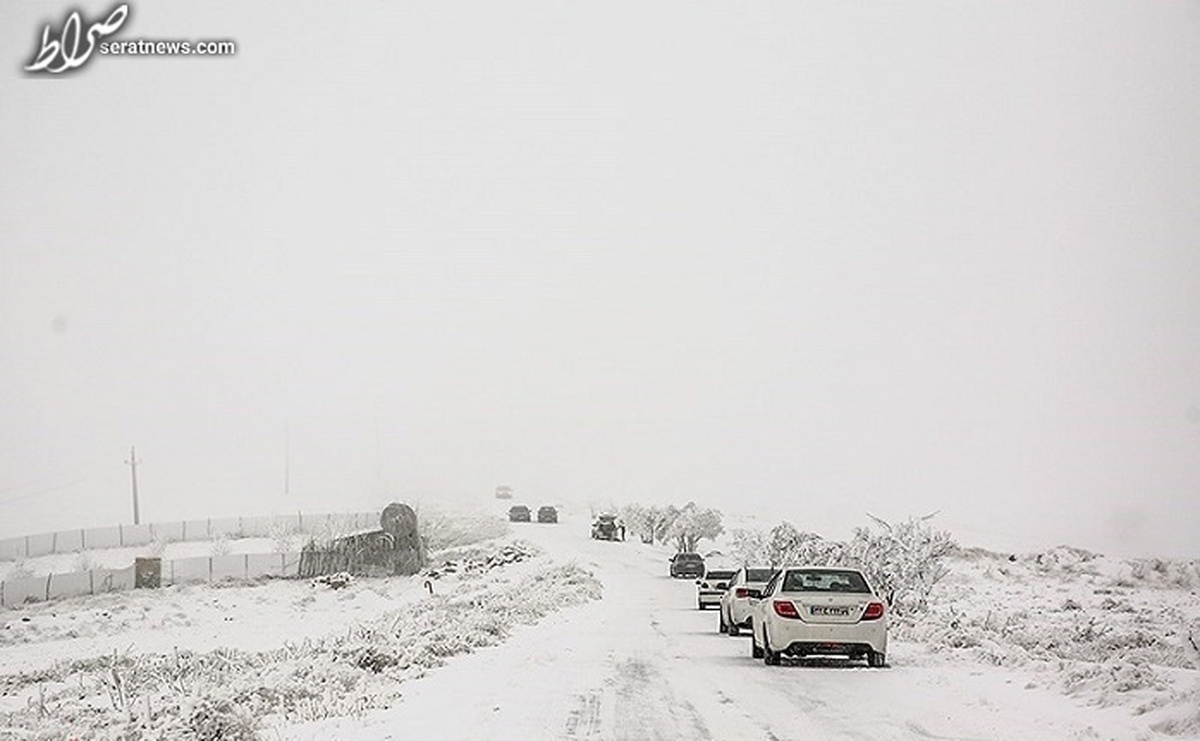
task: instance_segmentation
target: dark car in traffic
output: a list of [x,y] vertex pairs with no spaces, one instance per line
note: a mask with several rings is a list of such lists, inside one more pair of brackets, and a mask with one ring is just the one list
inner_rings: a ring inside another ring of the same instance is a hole
[[546,505],[539,508],[537,516],[538,523],[557,523],[558,519],[557,510],[554,506]]
[[670,561],[670,577],[675,578],[699,578],[705,574],[705,563],[701,554],[684,552],[675,554]]
[[509,510],[509,520],[513,522],[531,522],[531,511],[528,506],[522,505],[514,505]]

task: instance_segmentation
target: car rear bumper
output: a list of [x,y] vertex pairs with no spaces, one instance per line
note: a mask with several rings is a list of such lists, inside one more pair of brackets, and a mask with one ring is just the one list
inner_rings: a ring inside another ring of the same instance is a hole
[[723,592],[701,591],[697,593],[698,603],[706,605],[719,605],[723,595]]
[[871,621],[848,624],[813,624],[794,619],[770,619],[767,625],[772,650],[795,655],[865,655],[868,650],[880,653],[887,653],[887,626],[884,620]]

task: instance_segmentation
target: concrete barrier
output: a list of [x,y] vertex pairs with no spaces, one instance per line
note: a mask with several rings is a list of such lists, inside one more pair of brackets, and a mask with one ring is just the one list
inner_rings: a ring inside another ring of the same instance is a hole
[[165,584],[183,584],[209,581],[211,577],[211,557],[200,556],[196,557],[165,561],[163,568],[163,579]]
[[26,557],[35,557],[55,554],[55,533],[43,533],[41,534],[31,535],[26,537]]
[[152,526],[148,524],[140,524],[138,525],[124,525],[119,527],[120,531],[120,539],[124,547],[148,545],[154,540],[154,534]]
[[60,531],[53,533],[53,547],[55,553],[66,553],[84,550],[85,530],[69,530],[67,531]]
[[246,578],[246,554],[228,554],[213,556],[210,560],[210,581],[216,581]]
[[48,590],[49,576],[7,580],[0,584],[0,604],[6,607],[18,606],[28,603],[45,601],[48,597]]
[[89,595],[93,593],[93,573],[88,571],[66,574],[50,575],[47,591],[50,599],[56,599]]

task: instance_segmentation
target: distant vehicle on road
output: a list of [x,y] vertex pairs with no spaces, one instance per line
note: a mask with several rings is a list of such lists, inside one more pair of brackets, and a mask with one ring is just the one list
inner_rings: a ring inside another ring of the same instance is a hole
[[528,506],[522,505],[514,505],[509,510],[509,520],[513,522],[531,522],[531,511]]
[[601,514],[596,519],[592,526],[591,533],[591,538],[596,539],[614,541],[619,540],[623,540],[624,530],[623,526],[617,520],[616,516],[611,514]]
[[513,493],[511,486],[501,485],[496,487],[495,492],[495,499],[512,499]]
[[886,659],[888,623],[884,602],[878,598],[862,572],[853,568],[796,566],[782,568],[759,593],[750,589],[750,597],[757,597],[751,616],[751,656],[763,659],[767,665],[779,665],[784,654],[798,657],[836,655],[867,660],[870,667],[884,667]]
[[751,590],[761,590],[775,573],[774,569],[765,566],[757,567],[746,566],[737,570],[720,602],[719,632],[732,636],[739,636],[741,628],[749,628],[749,621],[752,604],[750,596]]
[[557,523],[558,519],[557,511],[555,507],[548,505],[546,505],[539,508],[537,516],[538,523]]
[[717,568],[707,568],[703,576],[696,581],[697,591],[697,608],[703,610],[710,606],[720,606],[721,600],[736,572],[733,570]]
[[675,578],[699,578],[705,574],[705,563],[701,554],[684,552],[675,554],[670,561],[670,577]]

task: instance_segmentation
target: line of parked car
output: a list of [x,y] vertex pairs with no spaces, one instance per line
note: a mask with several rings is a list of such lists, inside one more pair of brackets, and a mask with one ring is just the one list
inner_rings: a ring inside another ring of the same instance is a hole
[[798,658],[834,656],[866,661],[871,668],[886,666],[888,621],[885,603],[877,595],[863,572],[857,568],[794,565],[775,568],[768,566],[747,566],[731,569],[717,565],[707,566],[704,557],[696,553],[677,553],[671,558],[670,575],[674,578],[695,578],[697,590],[697,608],[718,607],[718,629],[721,634],[737,637],[745,630],[750,634],[751,656],[769,665],[779,665],[784,655]]

